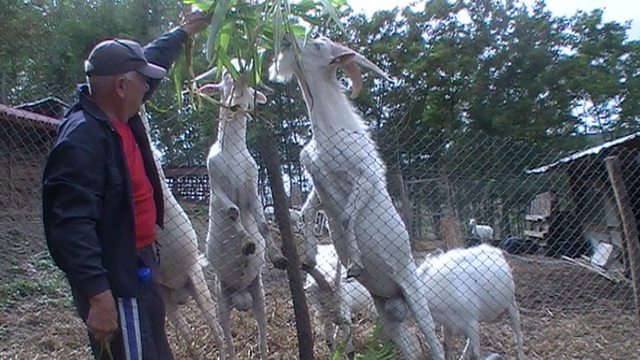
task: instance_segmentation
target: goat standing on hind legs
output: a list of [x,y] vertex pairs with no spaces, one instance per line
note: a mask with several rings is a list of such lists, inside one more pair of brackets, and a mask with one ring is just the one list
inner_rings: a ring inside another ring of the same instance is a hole
[[[157,149],[152,146],[153,155],[159,177],[164,200],[164,212],[165,216],[164,227],[156,227],[158,237],[157,242],[157,249],[159,268],[158,276],[165,303],[167,316],[177,328],[186,342],[191,353],[197,351],[191,347],[191,336],[188,324],[179,307],[186,303],[192,297],[196,302],[210,328],[219,353],[222,354],[223,348],[222,332],[217,315],[217,308],[207,284],[203,269],[206,265],[206,261],[198,249],[198,240],[197,235],[189,218],[167,184],[165,175],[162,169],[161,155]],[[145,127],[147,136],[150,137],[150,127],[144,104],[139,114]]]
[[252,310],[258,324],[260,360],[266,358],[266,329],[267,325],[264,293],[261,272],[265,262],[265,251],[276,268],[283,269],[287,267],[287,262],[271,236],[258,195],[258,168],[246,145],[246,131],[249,113],[255,102],[263,103],[267,100],[263,94],[245,85],[243,78],[235,80],[225,70],[220,84],[209,84],[202,87],[201,92],[216,89],[220,91],[222,100],[217,141],[211,148],[207,161],[210,184],[209,226],[206,244],[208,258],[216,270],[218,283],[218,303],[221,323],[226,341],[226,355],[228,359],[235,359],[235,352],[231,332],[230,315],[233,308],[243,311]]
[[[410,246],[409,235],[387,192],[385,178],[385,168],[367,131],[366,125],[346,98],[336,76],[338,66],[352,79],[354,96],[360,90],[362,81],[358,64],[364,65],[387,77],[382,70],[358,53],[325,37],[304,42],[301,38],[284,40],[277,59],[270,69],[272,79],[285,80],[293,76],[297,78],[311,118],[313,137],[301,152],[301,161],[311,177],[314,187],[304,207],[303,218],[307,225],[313,208],[321,207],[328,216],[332,240],[340,260],[347,268],[347,273],[365,286],[371,294],[385,331],[408,360],[422,358],[416,336],[411,333],[406,321],[409,309],[426,338],[433,357],[438,360],[444,360],[443,350],[435,335],[435,327],[428,303],[422,292]],[[314,266],[315,238],[306,238],[303,262],[308,267]],[[300,49],[300,56],[294,51]]]

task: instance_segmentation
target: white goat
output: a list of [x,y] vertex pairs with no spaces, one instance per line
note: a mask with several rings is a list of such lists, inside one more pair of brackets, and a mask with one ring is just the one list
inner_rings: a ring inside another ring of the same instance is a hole
[[350,354],[354,349],[351,339],[351,314],[373,309],[373,301],[365,287],[357,281],[344,279],[345,274],[342,270],[337,254],[333,245],[317,245],[316,266],[308,271],[311,276],[306,278],[305,291],[310,304],[316,313],[316,317],[322,324],[326,343],[331,351],[335,350],[335,338],[338,326],[347,339],[345,353]]
[[[211,328],[213,337],[219,351],[222,352],[223,346],[222,333],[217,315],[217,307],[212,297],[204,275],[203,268],[207,265],[203,255],[199,252],[197,235],[188,216],[172,193],[166,181],[165,175],[162,169],[161,156],[158,150],[152,146],[155,163],[160,177],[164,201],[164,228],[157,227],[157,241],[159,257],[159,279],[163,292],[168,317],[179,330],[189,346],[191,342],[190,329],[178,306],[186,303],[190,297],[194,298],[206,321]],[[141,111],[141,116],[149,137],[150,129],[144,106]]]
[[494,230],[491,226],[487,225],[478,225],[476,219],[470,219],[469,224],[471,228],[471,233],[473,237],[481,240],[481,242],[488,242],[493,240],[494,234]]
[[520,317],[515,296],[515,286],[510,268],[501,250],[486,244],[467,249],[454,249],[440,255],[427,257],[418,269],[418,274],[424,283],[425,293],[429,301],[431,312],[435,321],[443,326],[445,330],[444,348],[448,359],[454,358],[451,351],[450,340],[453,335],[461,333],[467,336],[472,351],[471,359],[479,359],[480,355],[479,322],[489,322],[496,319],[505,312],[509,314],[514,332],[517,349],[517,359],[524,360],[522,331],[520,325]]
[[[332,239],[341,262],[346,265],[348,276],[354,277],[367,288],[373,298],[385,332],[408,359],[420,358],[419,345],[408,332],[406,325],[407,305],[425,336],[433,356],[437,360],[444,360],[442,348],[437,339],[427,300],[421,293],[407,231],[388,194],[385,179],[385,168],[368,133],[364,122],[350,104],[336,78],[336,70],[339,66],[352,79],[354,96],[359,91],[362,81],[358,64],[371,68],[386,77],[381,69],[356,52],[327,38],[321,38],[304,42],[298,37],[295,42],[288,38],[283,41],[284,46],[270,70],[272,79],[286,80],[296,75],[309,112],[314,138],[302,149],[301,162],[311,176],[314,187],[303,207],[303,221],[308,224],[313,222],[313,216],[320,206],[328,216]],[[305,231],[303,263],[312,269],[315,259],[315,238]],[[300,48],[300,57],[295,53],[294,48]]]
[[231,334],[230,313],[233,308],[243,311],[252,309],[258,324],[260,360],[266,357],[266,314],[264,292],[261,272],[265,262],[266,251],[276,267],[282,269],[287,266],[287,262],[272,239],[257,192],[258,168],[246,145],[246,133],[248,114],[255,102],[262,103],[266,102],[266,97],[261,93],[245,85],[242,78],[235,80],[226,70],[222,75],[222,83],[205,85],[201,90],[218,89],[221,93],[222,104],[220,110],[220,117],[217,140],[210,150],[207,161],[210,184],[210,201],[209,226],[206,244],[207,256],[216,270],[218,282],[218,303],[221,323],[226,341],[226,352],[229,359],[235,359],[235,351]]

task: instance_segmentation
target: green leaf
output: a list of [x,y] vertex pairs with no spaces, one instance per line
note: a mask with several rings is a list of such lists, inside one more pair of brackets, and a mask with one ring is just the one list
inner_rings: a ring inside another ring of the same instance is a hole
[[334,2],[336,2],[336,0],[321,0],[322,3],[326,12],[330,15],[331,18],[339,28],[341,31],[346,32],[346,30],[340,21],[337,10],[334,6]]
[[211,63],[213,59],[213,55],[211,51],[214,47],[214,45],[218,35],[218,33],[223,24],[226,14],[230,4],[231,0],[219,0],[215,6],[215,9],[212,16],[211,23],[209,27],[209,32],[207,41],[206,54],[207,60]]
[[200,10],[202,11],[206,11],[211,8],[211,7],[215,1],[207,0],[183,0],[182,2],[186,4],[194,6]]

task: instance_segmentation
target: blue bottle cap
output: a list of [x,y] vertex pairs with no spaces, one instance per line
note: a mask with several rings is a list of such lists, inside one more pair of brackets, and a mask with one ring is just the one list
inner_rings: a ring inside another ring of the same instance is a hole
[[149,283],[149,282],[151,278],[151,269],[147,267],[142,267],[137,269],[139,270],[137,272],[138,278],[141,283],[145,284]]

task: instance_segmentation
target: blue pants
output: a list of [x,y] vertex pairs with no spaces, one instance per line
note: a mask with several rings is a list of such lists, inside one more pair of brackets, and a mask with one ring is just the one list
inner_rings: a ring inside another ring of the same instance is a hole
[[[151,269],[151,280],[146,284],[140,284],[140,289],[137,298],[115,298],[119,316],[119,328],[110,344],[111,351],[113,358],[109,356],[107,349],[102,349],[102,345],[89,334],[90,343],[95,358],[99,360],[173,360],[173,355],[169,346],[165,330],[165,318],[166,312],[161,290],[157,281],[158,265],[151,246],[136,250],[140,267],[147,267]],[[77,309],[82,316],[86,316],[88,308],[88,300],[74,291],[74,297]]]

